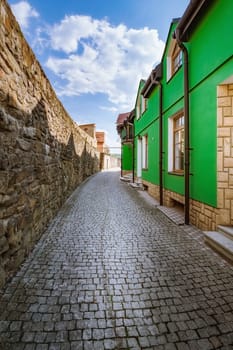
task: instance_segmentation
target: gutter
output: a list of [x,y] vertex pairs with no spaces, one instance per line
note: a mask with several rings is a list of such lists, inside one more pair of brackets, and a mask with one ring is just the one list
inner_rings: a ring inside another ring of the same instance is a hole
[[184,128],[185,150],[185,170],[184,174],[185,180],[185,224],[189,225],[190,193],[190,129],[189,124],[190,120],[189,107],[189,70],[188,51],[186,47],[182,42],[179,28],[177,28],[174,33],[174,37],[177,41],[177,42],[183,53],[184,57]]
[[200,13],[204,11],[207,7],[213,3],[213,0],[190,0],[190,2],[179,22],[177,29],[180,33],[179,39],[183,42],[187,42],[189,38],[188,37],[188,33],[195,22],[198,16],[200,16]]

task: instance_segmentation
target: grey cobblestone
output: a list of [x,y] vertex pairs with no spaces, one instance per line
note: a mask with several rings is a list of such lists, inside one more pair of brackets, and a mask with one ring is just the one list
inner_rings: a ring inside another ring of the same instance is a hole
[[111,349],[184,350],[233,349],[233,268],[204,245],[202,232],[190,226],[176,226],[144,196],[118,180],[119,174],[114,172],[103,172],[93,177],[75,191],[58,214],[19,271],[0,294],[0,350],[79,350],[91,349],[106,350]]

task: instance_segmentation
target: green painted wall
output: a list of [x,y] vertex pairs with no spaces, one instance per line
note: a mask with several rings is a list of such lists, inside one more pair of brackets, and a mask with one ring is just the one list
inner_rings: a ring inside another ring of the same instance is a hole
[[196,29],[193,33],[187,46],[189,51],[190,61],[189,67],[190,89],[190,141],[192,150],[191,153],[191,170],[190,187],[191,197],[195,199],[213,206],[217,206],[217,86],[233,74],[232,46],[233,40],[228,36],[233,34],[233,23],[232,19],[233,7],[233,0],[225,0],[223,1],[213,1],[212,6],[210,6],[208,14],[204,16]]
[[228,58],[232,56],[233,38],[232,40],[233,26],[232,14],[233,12],[233,0],[213,0],[209,8],[208,14],[206,14],[198,24],[198,26],[190,38],[189,48],[189,52],[192,58],[190,61],[190,87],[192,88],[203,79],[204,79],[218,67],[224,63]]
[[122,147],[122,170],[128,170],[128,171],[133,169],[133,148],[132,144],[123,144]]
[[[148,101],[147,109],[139,119],[135,119],[135,133],[136,139],[139,135],[141,136],[148,135],[148,169],[142,169],[142,179],[143,179],[154,184],[159,184],[159,123],[158,119],[159,113],[159,87],[155,88]],[[138,97],[144,85],[145,84],[139,84],[139,91]],[[137,169],[137,157],[135,157],[135,169]],[[137,141],[136,143],[135,143],[137,148]],[[137,155],[137,149],[136,152]]]
[[142,178],[145,180],[154,184],[159,184],[159,150],[158,146],[159,134],[159,129],[158,118],[157,120],[150,125],[150,126],[145,129],[141,135],[147,135],[148,137],[148,169],[146,170],[142,169]]
[[[190,192],[191,198],[213,206],[217,206],[217,86],[233,74],[233,47],[232,43],[233,23],[232,17],[233,9],[233,0],[218,1],[214,0],[208,9],[208,13],[202,19],[191,35],[189,42],[185,44],[189,52],[190,103],[190,149]],[[167,81],[167,57],[172,39],[172,35],[177,23],[172,23],[169,31],[164,53],[162,60],[163,72],[162,84],[163,88],[163,148],[164,152],[163,161],[163,182],[166,189],[184,194],[184,176],[175,175],[168,172],[168,124],[169,118],[179,111],[184,108],[184,71],[182,66],[171,79]],[[142,178],[152,183],[159,184],[159,123],[158,119],[159,113],[159,89],[157,86],[149,98],[147,111],[135,122],[135,136],[148,134],[149,163],[148,170],[142,172]]]
[[[192,35],[189,43],[186,43],[189,53],[190,100],[190,146],[192,150],[190,153],[190,197],[213,206],[217,206],[217,91],[217,85],[233,74],[232,51],[232,47],[229,37],[229,32],[233,34],[233,22],[231,18],[233,11],[233,2],[230,0],[224,0],[224,7],[222,2],[217,1],[211,6],[207,16],[204,17]],[[167,168],[168,162],[168,118],[173,115],[183,107],[183,68],[182,66],[170,81],[166,82],[166,73],[167,65],[166,58],[171,38],[168,36],[167,45],[163,59],[163,63],[164,119],[164,187],[184,195],[184,176],[170,175]],[[175,28],[176,24],[172,24],[169,36]]]
[[183,195],[184,193],[184,176],[175,174],[169,173],[168,168],[168,155],[169,151],[168,146],[168,139],[169,135],[168,126],[168,119],[182,109],[183,109],[183,99],[177,102],[170,107],[163,115],[163,149],[164,153],[163,160],[163,170],[164,168],[163,176],[163,180],[164,188],[168,189],[175,192],[179,193]]

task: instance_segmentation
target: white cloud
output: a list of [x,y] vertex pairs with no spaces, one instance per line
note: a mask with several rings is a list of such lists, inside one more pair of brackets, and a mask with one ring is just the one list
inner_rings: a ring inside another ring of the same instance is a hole
[[98,107],[102,110],[105,110],[111,112],[116,112],[119,110],[115,107],[101,106]]
[[27,1],[21,1],[19,2],[11,5],[12,10],[14,14],[22,28],[26,29],[29,25],[29,20],[33,17],[39,17],[39,16],[38,12],[34,9],[32,7]]
[[[49,31],[51,47],[57,51],[56,56],[50,56],[47,61],[46,66],[66,82],[58,92],[61,95],[73,96],[88,93],[94,94],[99,93],[107,94],[109,101],[119,109],[125,109],[132,108],[134,104],[136,96],[135,96],[140,78],[147,78],[154,64],[160,60],[164,47],[164,43],[160,40],[156,29],[150,29],[146,27],[141,29],[130,29],[123,25],[113,26],[105,20],[96,20],[88,16],[66,16],[60,23],[53,26]],[[63,51],[63,58],[59,57],[59,51]]]

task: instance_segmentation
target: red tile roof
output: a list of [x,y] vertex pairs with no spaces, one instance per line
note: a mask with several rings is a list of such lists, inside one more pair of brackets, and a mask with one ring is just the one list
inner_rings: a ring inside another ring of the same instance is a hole
[[126,112],[128,113],[123,113],[119,114],[116,122],[117,125],[123,124],[124,120],[126,120],[130,114],[132,112]]

